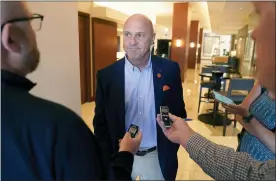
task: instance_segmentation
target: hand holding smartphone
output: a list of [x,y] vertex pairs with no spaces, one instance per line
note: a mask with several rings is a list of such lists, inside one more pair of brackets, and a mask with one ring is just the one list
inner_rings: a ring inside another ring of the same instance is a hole
[[230,104],[231,105],[232,104],[236,104],[231,99],[227,97],[222,95],[215,91],[213,91],[214,97],[216,100],[222,103],[229,105]]

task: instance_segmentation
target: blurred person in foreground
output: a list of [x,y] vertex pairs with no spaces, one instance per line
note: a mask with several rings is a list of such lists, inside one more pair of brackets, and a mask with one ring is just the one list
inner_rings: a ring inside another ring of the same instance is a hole
[[[180,118],[170,114],[170,117],[173,122],[171,129],[165,129],[163,123],[160,119],[160,115],[157,116],[157,120],[165,135],[173,142],[181,144],[186,149],[190,156],[205,172],[216,180],[275,180],[275,159],[263,162],[252,159],[248,153],[236,152],[231,148],[215,144],[201,136],[190,128],[187,123]],[[260,84],[266,88],[273,95],[275,95],[275,42],[275,2],[253,2],[255,8],[260,17],[259,25],[257,26],[252,34],[253,39],[256,41],[256,50],[257,58],[256,63],[258,71],[257,78]],[[250,129],[259,129],[250,124],[246,125],[250,127]]]
[[239,142],[238,146],[237,151],[242,152],[248,152],[253,159],[261,161],[265,161],[275,159],[275,143],[276,111],[275,109],[276,101],[273,93],[272,93],[258,83],[253,87],[253,88],[248,95],[241,104],[237,105],[236,104],[228,105],[222,104],[224,108],[225,108],[230,112],[241,116],[242,118],[237,119],[243,128],[240,134],[238,134],[238,138]]
[[[40,98],[32,95],[28,92],[36,85],[29,80],[25,76],[35,70],[39,63],[39,52],[37,46],[34,30],[39,30],[43,19],[43,15],[31,15],[24,2],[1,2],[1,111],[1,180],[103,180],[107,178],[103,170],[103,163],[100,159],[100,153],[94,136],[81,118],[69,109],[61,105]],[[114,154],[112,159],[113,177],[109,179],[130,180],[134,156],[138,149],[142,138],[140,132],[135,140],[131,138],[129,133],[126,133],[124,138],[121,140],[119,152]]]

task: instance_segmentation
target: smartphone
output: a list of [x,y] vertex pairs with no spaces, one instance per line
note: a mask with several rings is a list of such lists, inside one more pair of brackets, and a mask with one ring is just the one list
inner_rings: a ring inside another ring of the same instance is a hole
[[166,128],[170,128],[172,123],[169,117],[169,107],[167,106],[160,106],[160,111],[161,119],[164,123],[164,125]]
[[131,135],[132,138],[135,138],[138,132],[139,128],[139,126],[132,124],[131,124],[128,130],[128,131]]
[[215,91],[213,91],[214,96],[217,101],[218,99],[218,101],[223,103],[226,104],[235,104],[231,99],[227,97],[222,95]]

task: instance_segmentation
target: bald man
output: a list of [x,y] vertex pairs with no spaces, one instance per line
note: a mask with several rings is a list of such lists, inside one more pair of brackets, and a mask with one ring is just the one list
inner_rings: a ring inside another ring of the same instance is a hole
[[118,142],[129,128],[131,124],[138,125],[143,134],[143,139],[139,150],[135,156],[132,174],[133,181],[138,177],[142,180],[175,180],[178,166],[177,153],[179,145],[171,142],[164,136],[161,129],[156,124],[156,116],[160,110],[160,106],[168,106],[170,111],[183,118],[187,118],[183,98],[183,93],[179,65],[175,62],[156,56],[151,56],[150,50],[155,38],[152,22],[145,16],[140,14],[136,14],[128,18],[124,25],[123,32],[124,39],[123,43],[126,54],[125,57],[113,64],[97,72],[97,81],[96,102],[95,115],[93,123],[95,135],[102,148],[102,152],[105,153],[106,166],[108,169],[108,161],[113,153],[117,152],[118,148]]
[[[100,158],[100,153],[94,136],[82,119],[69,109],[61,105],[33,96],[28,92],[36,85],[29,80],[25,76],[35,70],[39,62],[39,53],[36,42],[34,30],[39,30],[43,19],[43,15],[31,15],[24,3],[20,2],[1,2],[1,107],[1,180],[23,180],[27,181],[48,180],[103,180],[108,178],[104,173],[103,164]],[[135,154],[139,147],[141,139],[141,133],[138,133],[137,138],[133,139],[127,133],[121,142],[119,152],[114,155],[111,163],[112,167],[113,179],[124,180],[130,180],[134,154]]]

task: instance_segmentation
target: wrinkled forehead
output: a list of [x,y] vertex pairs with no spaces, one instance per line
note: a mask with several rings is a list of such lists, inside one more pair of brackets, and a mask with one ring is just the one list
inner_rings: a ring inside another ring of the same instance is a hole
[[130,20],[132,21],[127,21],[124,25],[124,31],[128,31],[143,32],[149,32],[151,28],[150,24],[145,21],[141,20]]
[[125,26],[124,26],[123,30],[124,32],[135,33],[149,33],[149,28],[145,27],[146,26],[141,26],[137,24],[129,24]]

